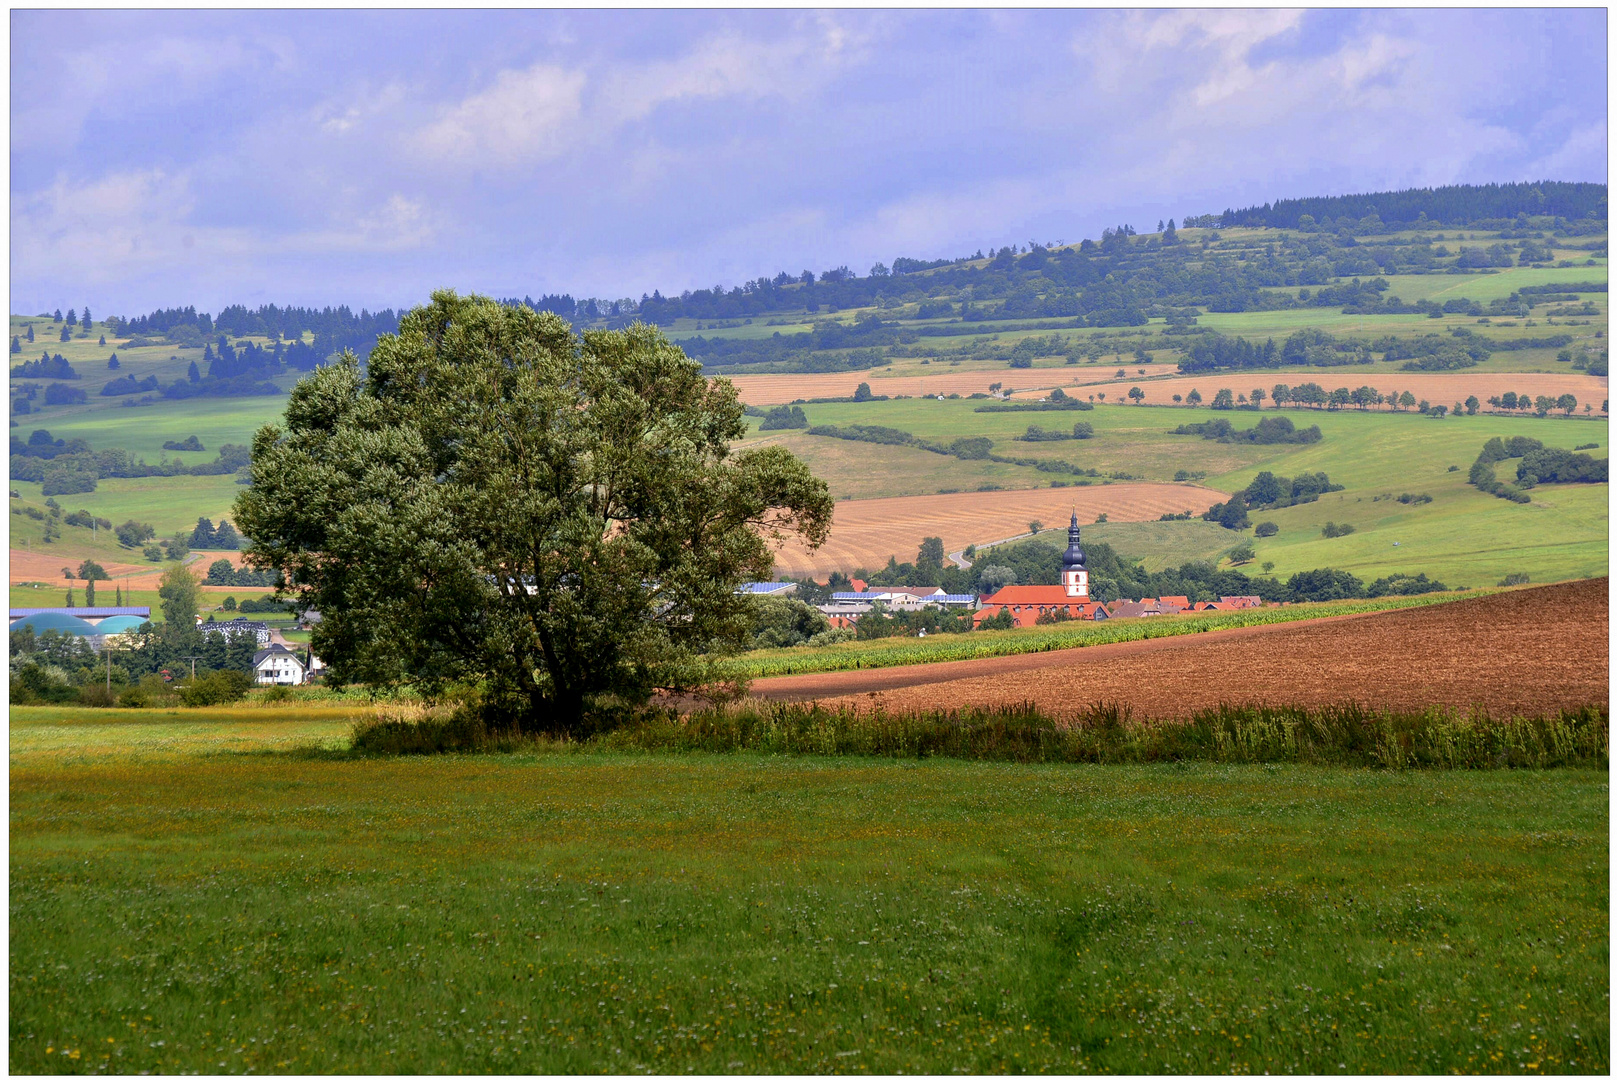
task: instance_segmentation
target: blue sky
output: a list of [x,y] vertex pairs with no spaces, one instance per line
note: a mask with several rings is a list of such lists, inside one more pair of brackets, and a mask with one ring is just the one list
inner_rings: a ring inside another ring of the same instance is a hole
[[422,302],[435,286],[507,296],[562,291],[613,299],[846,264],[859,271],[896,256],[945,257],[1012,242],[1076,240],[1121,222],[1152,229],[1158,220],[1292,196],[1493,180],[1607,180],[1605,11],[1544,10],[1067,12],[1061,11],[607,12],[12,11],[11,310],[22,313],[89,304],[99,316],[189,303],[211,312],[230,302],[398,306]]

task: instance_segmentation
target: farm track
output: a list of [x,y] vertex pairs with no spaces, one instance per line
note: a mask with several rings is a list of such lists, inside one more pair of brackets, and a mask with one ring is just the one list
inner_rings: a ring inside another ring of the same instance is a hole
[[1190,484],[1150,483],[1121,483],[1090,486],[837,501],[831,539],[813,554],[792,543],[777,552],[775,560],[777,571],[822,576],[834,570],[878,569],[892,556],[902,561],[912,561],[923,537],[941,536],[947,551],[962,551],[965,545],[1003,540],[1017,525],[1038,519],[1047,529],[1063,529],[1075,509],[1081,524],[1093,522],[1104,512],[1110,521],[1156,521],[1165,513],[1200,512],[1228,497],[1222,493]]
[[1326,705],[1354,701],[1374,708],[1483,707],[1493,714],[1539,714],[1608,700],[1609,688],[1607,577],[1509,592],[1411,610],[1332,617],[1308,622],[1253,627],[1020,656],[883,669],[761,679],[752,684],[753,696],[769,700],[818,700],[827,705],[898,710],[941,710],[1029,702],[1051,715],[1071,715],[1101,701],[1126,703],[1137,717],[1170,718],[1223,704]]

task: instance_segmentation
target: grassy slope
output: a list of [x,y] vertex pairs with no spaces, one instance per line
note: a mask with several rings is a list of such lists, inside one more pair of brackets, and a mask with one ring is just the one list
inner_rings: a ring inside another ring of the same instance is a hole
[[327,762],[269,750],[339,735],[336,717],[140,716],[15,709],[11,726],[11,1065],[15,1071],[662,1072],[1259,1072],[1607,1071],[1607,775],[1603,771],[1382,773],[1288,766],[1072,767],[737,757],[584,755]]
[[[220,476],[154,477],[100,480],[95,492],[56,497],[65,513],[85,509],[116,524],[132,519],[152,524],[161,538],[182,530],[189,534],[202,515],[216,522],[230,515],[230,508],[241,488],[229,474]],[[121,561],[141,561],[139,552],[120,548],[115,538],[106,534],[91,537],[89,530],[63,526],[61,539],[51,545],[42,545],[43,522],[12,513],[12,547],[57,554],[103,556]],[[45,508],[41,484],[12,480],[9,487],[21,496],[10,503]]]
[[[804,406],[811,423],[887,425],[943,442],[965,435],[990,435],[997,453],[1062,459],[1081,466],[1169,481],[1177,469],[1208,472],[1205,484],[1226,492],[1242,488],[1263,468],[1285,475],[1322,470],[1347,489],[1308,505],[1260,513],[1254,520],[1273,520],[1282,532],[1257,543],[1259,562],[1273,561],[1278,575],[1326,565],[1368,576],[1423,571],[1452,584],[1483,586],[1519,570],[1543,581],[1604,574],[1607,566],[1607,485],[1552,485],[1539,488],[1524,507],[1485,495],[1466,484],[1469,467],[1486,438],[1523,434],[1563,448],[1598,441],[1597,457],[1609,452],[1606,422],[1486,416],[1436,420],[1413,414],[1282,409],[1299,427],[1318,423],[1325,437],[1318,444],[1265,446],[1230,444],[1168,433],[1179,424],[1226,416],[1239,428],[1255,423],[1255,413],[1105,405],[1084,413],[978,414],[973,400],[910,399],[901,401]],[[894,448],[797,434],[792,447],[818,469],[821,454],[844,458],[855,447],[860,464],[857,484],[833,485],[834,493],[899,494],[920,482],[893,462]],[[1079,419],[1096,427],[1093,440],[1025,444],[1011,439],[1034,423],[1051,430]],[[1220,549],[1197,523],[1184,523],[1190,540],[1174,547],[1204,558],[1239,541],[1234,533]],[[1008,486],[1046,486],[1053,475],[1022,467]],[[1326,520],[1351,523],[1359,532],[1327,541],[1319,533]],[[1377,495],[1432,494],[1434,502],[1412,507]],[[926,480],[971,491],[975,483],[951,481],[934,465]],[[948,469],[951,458],[920,452]],[[1500,475],[1514,475],[1508,461]],[[1119,551],[1135,554],[1120,540]]]

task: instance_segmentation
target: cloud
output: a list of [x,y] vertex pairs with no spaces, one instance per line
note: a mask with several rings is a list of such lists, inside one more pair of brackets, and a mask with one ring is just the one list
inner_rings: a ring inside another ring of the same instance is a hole
[[445,110],[439,118],[420,132],[417,141],[420,150],[439,159],[469,164],[476,160],[507,164],[534,158],[553,158],[568,152],[567,134],[581,116],[585,73],[542,62],[522,71],[501,71],[490,86]]
[[[786,270],[954,254],[1030,238],[1075,240],[1116,222],[1139,223],[1292,195],[1543,176],[1603,181],[1606,174],[1604,13],[1596,11],[1202,11],[495,11],[19,13],[14,21],[34,46],[13,56],[13,301],[32,309],[88,301],[101,310],[251,298],[397,305],[444,283],[507,295],[672,292]],[[109,300],[77,291],[100,281]]]

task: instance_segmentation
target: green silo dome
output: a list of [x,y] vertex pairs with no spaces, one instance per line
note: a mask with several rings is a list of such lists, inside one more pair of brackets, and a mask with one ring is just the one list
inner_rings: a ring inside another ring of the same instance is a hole
[[95,625],[94,632],[101,635],[113,635],[136,630],[146,621],[136,616],[124,615],[107,617]]
[[25,626],[31,627],[37,635],[49,630],[81,636],[94,636],[101,632],[84,619],[58,612],[42,612],[27,617],[11,625],[12,630],[20,629]]

